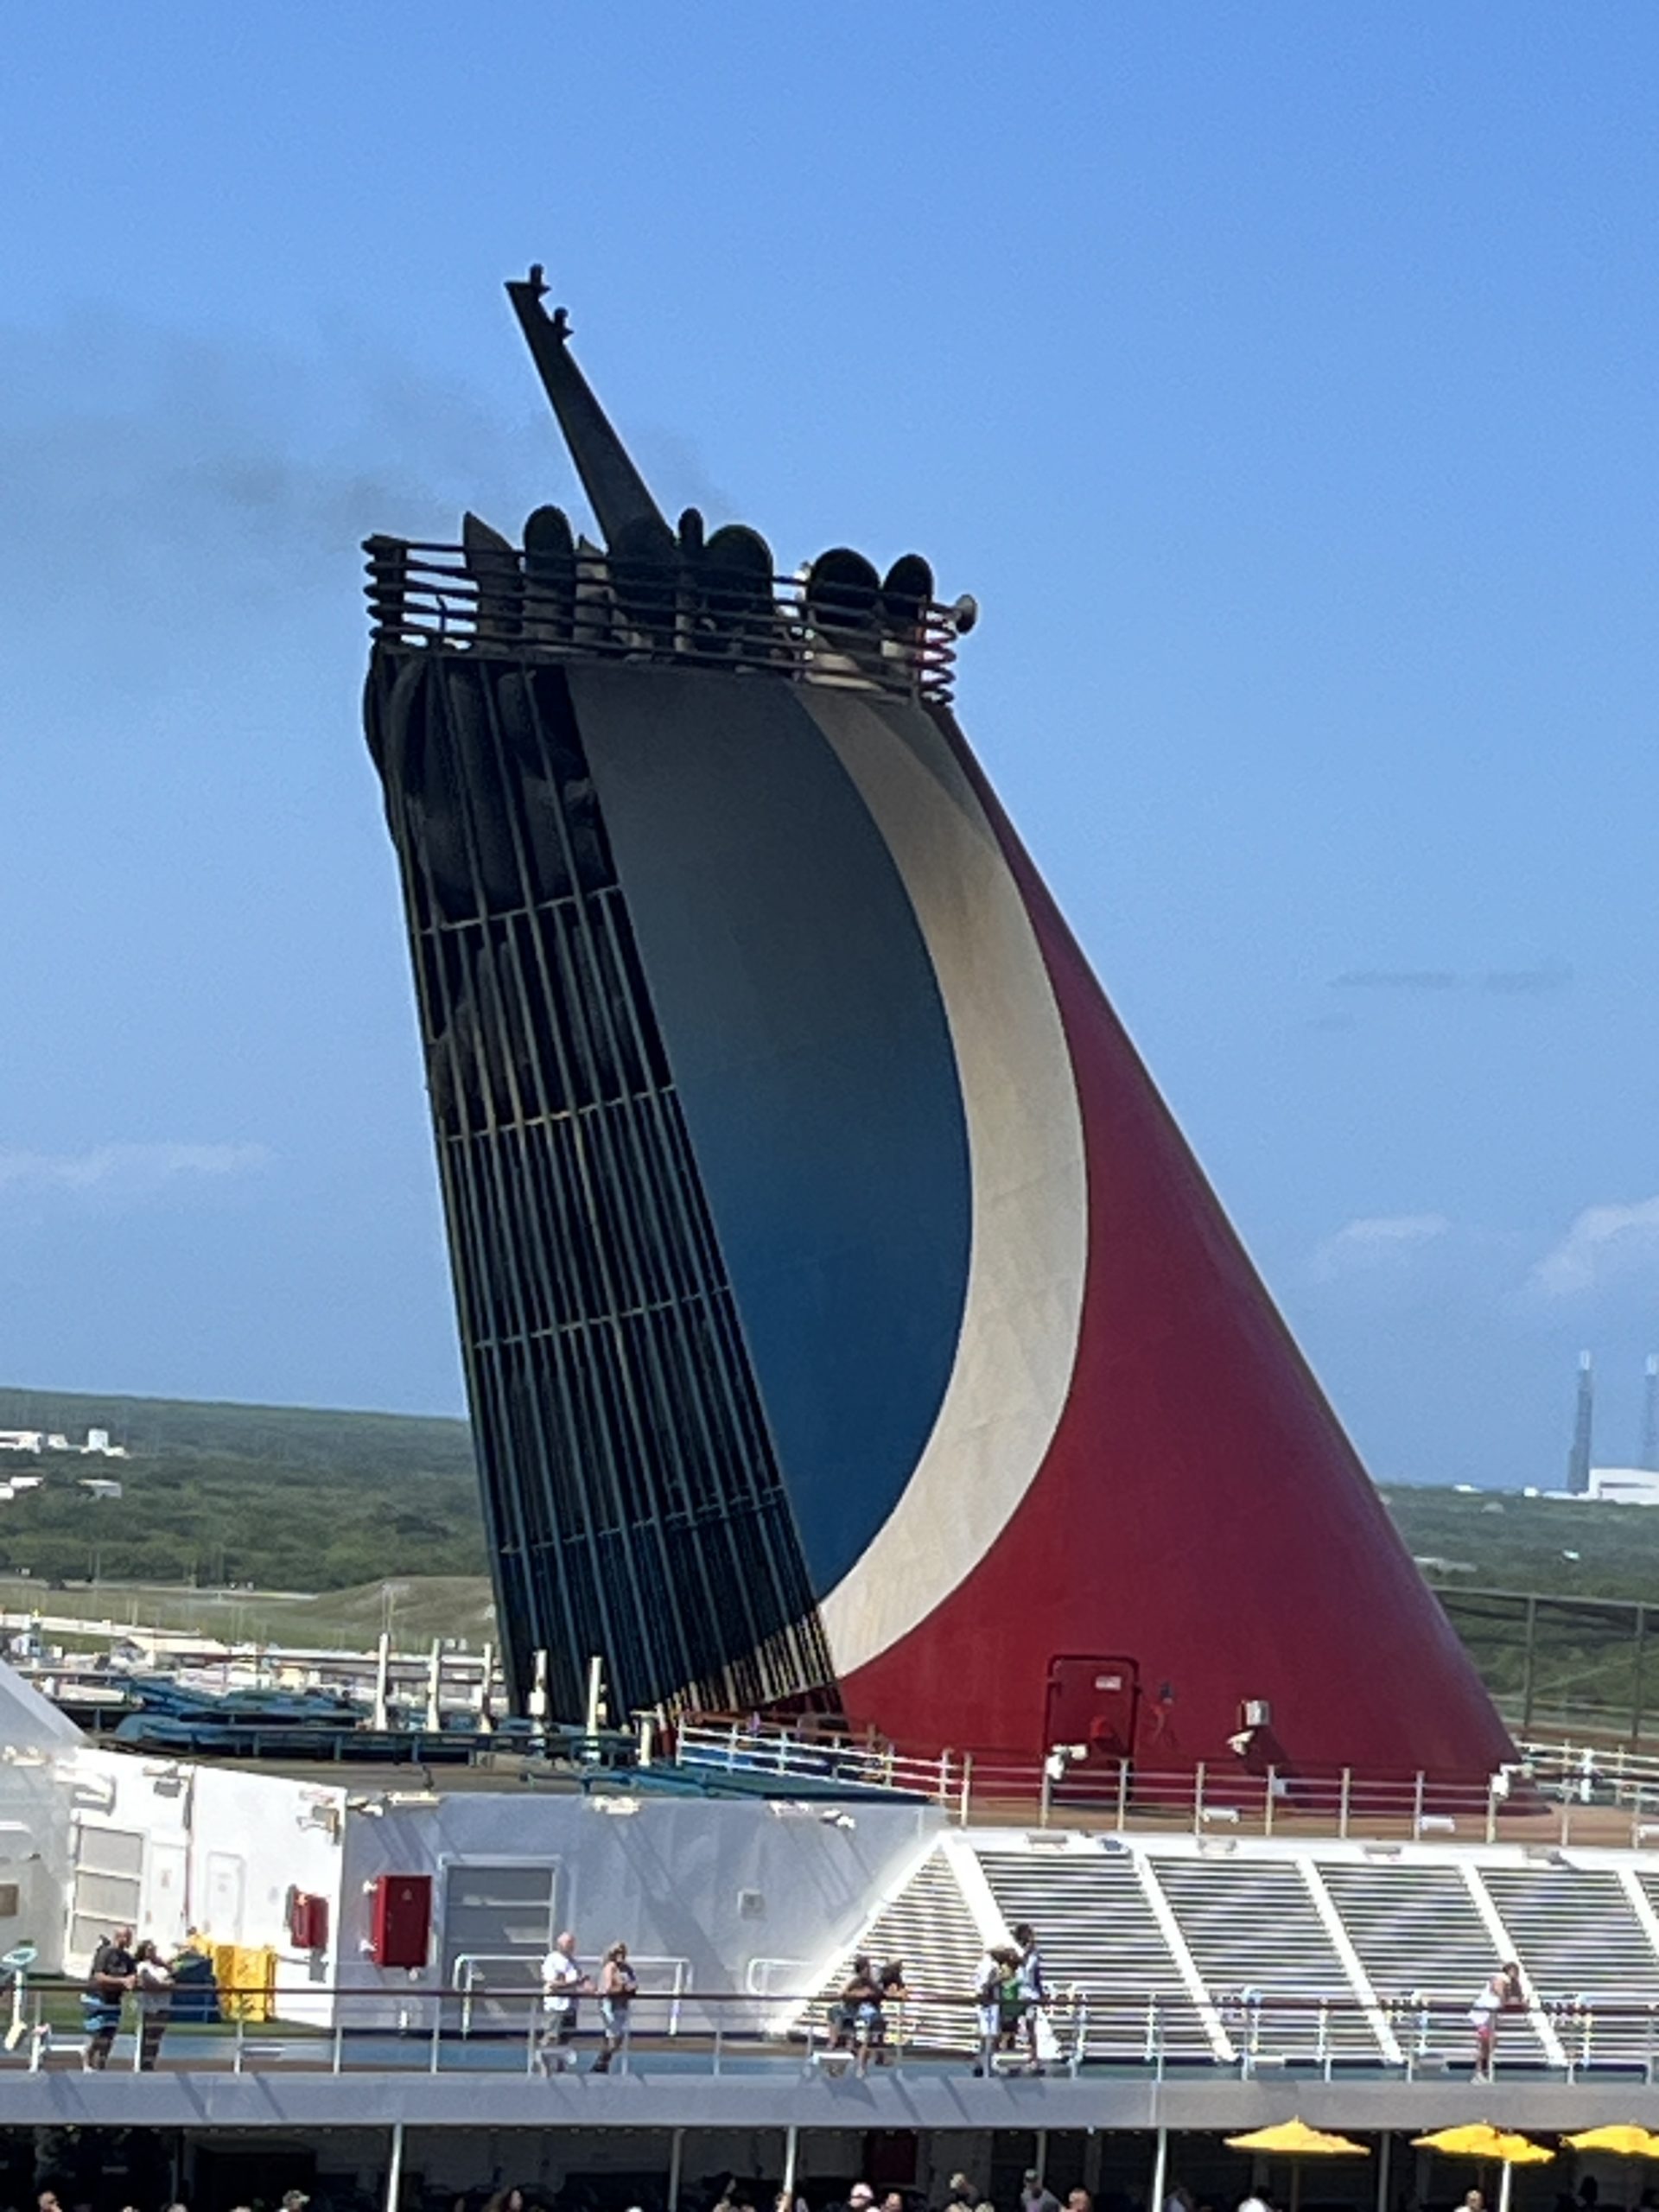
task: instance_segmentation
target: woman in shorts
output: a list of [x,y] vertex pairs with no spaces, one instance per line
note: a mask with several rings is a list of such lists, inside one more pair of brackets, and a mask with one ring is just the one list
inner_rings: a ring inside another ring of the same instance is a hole
[[604,1955],[597,1982],[599,2005],[604,2037],[603,2047],[594,2059],[591,2071],[608,2072],[613,2056],[626,2044],[630,2005],[637,1988],[637,1979],[628,1960],[626,1943],[617,1942]]

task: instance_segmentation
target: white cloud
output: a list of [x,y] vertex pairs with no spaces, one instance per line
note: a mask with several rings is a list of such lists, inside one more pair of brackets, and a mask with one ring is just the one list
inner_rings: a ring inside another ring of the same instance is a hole
[[1309,1270],[1316,1281],[1330,1281],[1348,1274],[1403,1267],[1420,1249],[1446,1236],[1452,1227],[1448,1217],[1437,1213],[1361,1217],[1351,1220],[1315,1248]]
[[1586,1208],[1573,1220],[1565,1236],[1533,1267],[1528,1278],[1528,1288],[1536,1295],[1550,1299],[1569,1298],[1592,1291],[1618,1275],[1659,1262],[1659,1196],[1631,1204],[1606,1204]]
[[106,1143],[79,1153],[54,1154],[0,1147],[0,1199],[16,1194],[60,1192],[124,1201],[150,1198],[178,1184],[228,1178],[255,1171],[269,1162],[269,1149],[257,1143]]

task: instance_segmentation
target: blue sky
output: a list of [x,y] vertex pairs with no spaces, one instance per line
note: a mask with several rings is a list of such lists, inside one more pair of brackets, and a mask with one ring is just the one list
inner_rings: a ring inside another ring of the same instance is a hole
[[173,5],[14,11],[0,108],[6,284],[0,319],[0,675],[7,1049],[0,1086],[0,1374],[39,1385],[458,1409],[459,1373],[393,870],[356,716],[365,648],[355,543],[371,528],[448,536],[467,503],[507,527],[570,486],[499,285],[538,257],[572,308],[579,353],[669,509],[690,500],[763,527],[785,565],[841,540],[884,558],[914,545],[984,606],[959,689],[966,726],[1375,1472],[1384,1478],[1549,1482],[1564,1465],[1579,1347],[1601,1363],[1600,1457],[1630,1453],[1643,1354],[1659,1341],[1659,923],[1655,382],[1659,21],[1649,10],[1467,4],[853,8],[805,18],[773,9]]

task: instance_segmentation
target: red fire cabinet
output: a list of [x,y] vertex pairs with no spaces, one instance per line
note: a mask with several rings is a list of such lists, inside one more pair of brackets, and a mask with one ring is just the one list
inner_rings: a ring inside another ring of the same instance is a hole
[[324,1951],[328,1944],[329,1901],[324,1897],[292,1889],[289,1895],[288,1922],[290,1943],[297,1950]]
[[371,1954],[376,1966],[410,1969],[424,1967],[428,1961],[432,1913],[432,1878],[429,1875],[382,1874],[373,1882]]

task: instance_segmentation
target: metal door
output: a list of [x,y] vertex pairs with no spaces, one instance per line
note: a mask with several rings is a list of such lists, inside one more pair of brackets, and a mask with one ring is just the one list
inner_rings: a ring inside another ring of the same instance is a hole
[[143,1887],[143,1932],[167,1949],[181,1942],[187,1929],[188,1848],[182,1840],[152,1837],[149,1841]]
[[67,1953],[72,1972],[82,1971],[97,1947],[117,1926],[139,1927],[145,1839],[142,1832],[82,1824],[78,1827],[74,1846],[74,1863],[70,1887]]
[[239,1944],[242,1941],[245,1873],[245,1861],[239,1854],[210,1850],[206,1858],[206,1910],[202,1925],[209,1939],[215,1943]]
[[453,1860],[445,1870],[442,1936],[445,1985],[461,1997],[466,2026],[524,2024],[540,1994],[540,1967],[557,1930],[559,1868],[556,1861],[509,1860],[488,1862]]
[[1046,1686],[1045,1744],[1048,1748],[1066,1747],[1073,1766],[1114,1765],[1134,1756],[1140,1696],[1138,1662],[1123,1656],[1063,1655],[1051,1659]]

